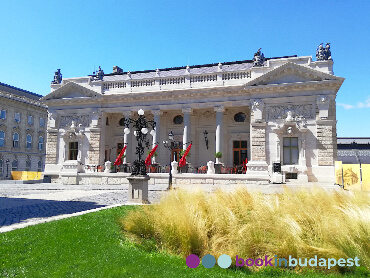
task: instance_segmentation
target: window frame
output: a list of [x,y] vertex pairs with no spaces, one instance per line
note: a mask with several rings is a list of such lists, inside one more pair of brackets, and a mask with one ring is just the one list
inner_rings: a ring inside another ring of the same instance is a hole
[[31,167],[31,161],[30,160],[26,160],[25,172],[26,171],[30,171]]
[[39,136],[38,145],[38,150],[41,151],[43,150],[44,139],[43,136]]
[[[78,141],[72,141],[74,142],[69,142],[68,159],[71,160],[78,160],[78,146]],[[77,148],[72,148],[72,144],[75,144],[77,147]],[[73,159],[74,158],[76,159]]]
[[28,115],[27,121],[28,125],[33,125],[34,124],[34,120],[32,115]]
[[[16,159],[15,158],[12,162],[11,167],[11,171],[17,171],[18,169],[18,160]],[[14,165],[15,163],[15,167]]]
[[[21,121],[21,113],[17,112],[15,112],[14,115],[14,121],[18,123],[22,122]],[[17,119],[17,115],[19,115],[19,119]]]
[[40,117],[39,120],[39,127],[44,127],[45,125],[45,119],[42,117]]
[[[0,112],[0,119],[1,119],[5,120],[6,118],[6,113],[7,115],[6,111],[7,112],[5,109],[1,109]],[[3,116],[4,113],[4,118]]]
[[[19,135],[16,131],[14,134],[13,132],[13,148],[19,148]],[[15,139],[15,135],[17,135],[17,139]]]
[[[299,137],[283,137],[283,165],[298,165],[299,163]],[[286,163],[287,159],[286,156],[286,150],[290,151],[289,152],[289,163]],[[296,161],[295,163],[294,160],[295,159],[293,156],[294,154],[292,150],[294,150],[295,149],[297,154]],[[296,146],[292,145],[292,139],[296,139],[297,141]],[[289,144],[287,147],[285,143],[286,139],[289,139]]]
[[[32,136],[31,134],[27,134],[26,139],[26,149],[31,149],[32,147]],[[28,140],[30,137],[30,141]]]
[[2,142],[2,144],[0,144],[0,147],[4,147],[5,145],[5,132],[2,130],[0,130],[0,135],[2,133],[3,135],[3,137],[0,136],[0,142]]

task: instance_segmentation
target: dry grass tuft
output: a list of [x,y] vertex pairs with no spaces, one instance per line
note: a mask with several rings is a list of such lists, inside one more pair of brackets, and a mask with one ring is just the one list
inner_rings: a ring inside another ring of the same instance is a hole
[[201,256],[209,253],[218,256],[222,254],[229,254],[233,259],[237,255],[243,258],[253,258],[277,255],[281,258],[296,257],[312,257],[316,255],[320,258],[350,258],[359,257],[361,264],[370,267],[370,213],[369,196],[356,192],[328,192],[318,189],[310,191],[291,192],[287,190],[283,195],[263,195],[242,190],[232,193],[227,193],[220,191],[213,194],[202,192],[173,191],[161,201],[158,205],[146,206],[139,210],[131,212],[122,222],[124,229],[140,238],[146,238],[155,239],[159,247],[186,256],[192,253]]

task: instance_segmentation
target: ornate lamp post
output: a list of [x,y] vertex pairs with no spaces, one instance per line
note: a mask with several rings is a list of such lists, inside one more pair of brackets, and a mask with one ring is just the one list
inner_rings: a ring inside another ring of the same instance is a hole
[[9,159],[6,159],[7,173],[6,178],[8,178],[9,170],[9,161],[10,163]]
[[164,147],[170,150],[170,163],[169,178],[169,182],[168,189],[172,189],[172,164],[171,166],[172,158],[172,151],[180,148],[180,142],[176,141],[174,143],[174,136],[172,132],[172,131],[168,134],[169,138],[169,141],[163,141]]
[[206,129],[203,133],[204,133],[204,137],[206,145],[207,150],[209,148],[208,145],[208,133]]
[[150,120],[146,120],[144,114],[144,110],[141,109],[138,111],[139,117],[136,121],[130,118],[125,119],[126,123],[125,122],[126,126],[124,130],[125,135],[131,133],[129,128],[131,124],[135,130],[134,134],[138,143],[135,154],[139,157],[133,162],[133,166],[131,175],[136,176],[140,175],[147,176],[145,163],[142,157],[144,153],[144,148],[143,143],[147,143],[146,141],[146,137],[148,130],[149,125],[154,129],[156,125],[155,121]]

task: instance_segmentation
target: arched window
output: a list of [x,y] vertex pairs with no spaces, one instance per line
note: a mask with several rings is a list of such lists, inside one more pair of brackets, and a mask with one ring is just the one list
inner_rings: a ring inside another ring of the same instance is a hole
[[12,171],[17,171],[18,167],[18,160],[13,160],[12,165]]
[[237,122],[245,122],[246,118],[246,115],[244,113],[240,112],[238,114],[237,112],[234,116],[234,121]]
[[3,147],[5,144],[5,133],[2,131],[0,131],[0,147]]
[[30,171],[31,165],[31,161],[29,160],[26,161],[26,166],[25,171]]
[[42,161],[38,161],[38,172],[41,172],[42,170]]
[[38,146],[39,150],[43,150],[43,143],[44,141],[42,136],[39,137],[39,142]]
[[173,118],[173,123],[177,125],[184,123],[183,122],[183,117],[180,115],[178,115]]
[[125,118],[121,118],[119,122],[120,127],[121,126],[125,126]]
[[19,135],[18,133],[14,133],[13,136],[13,146],[14,148],[18,148],[19,146]]
[[26,147],[27,149],[31,149],[32,145],[32,137],[29,133],[27,136],[26,143]]

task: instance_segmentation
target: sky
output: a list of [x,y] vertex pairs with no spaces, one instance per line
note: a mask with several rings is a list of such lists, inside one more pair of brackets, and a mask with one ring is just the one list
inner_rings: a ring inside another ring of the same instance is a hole
[[9,1],[1,0],[0,31],[0,82],[43,95],[50,93],[50,84],[57,69],[61,69],[64,78],[90,75],[100,66],[107,73],[111,73],[113,66],[119,66],[125,71],[152,70],[171,67],[252,59],[255,52],[261,47],[265,57],[276,57],[292,55],[315,57],[316,48],[321,43],[331,42],[331,50],[334,63],[334,75],[346,78],[337,95],[337,137],[370,137],[370,125],[366,124],[370,118],[370,17],[367,13],[370,9],[370,1],[329,1],[283,1],[215,0],[211,1],[193,0],[181,1],[165,0],[147,1],[79,0],[49,1]]

